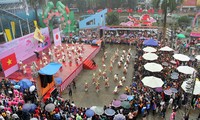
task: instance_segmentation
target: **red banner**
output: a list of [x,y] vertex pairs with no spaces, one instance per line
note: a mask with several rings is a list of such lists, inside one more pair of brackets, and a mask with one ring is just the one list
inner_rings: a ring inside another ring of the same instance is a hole
[[1,59],[1,62],[3,70],[5,71],[9,69],[17,64],[17,62],[16,58],[15,53],[13,53]]

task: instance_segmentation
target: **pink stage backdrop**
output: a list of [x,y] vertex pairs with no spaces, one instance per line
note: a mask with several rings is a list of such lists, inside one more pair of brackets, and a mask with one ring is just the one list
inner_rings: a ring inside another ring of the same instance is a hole
[[59,28],[57,28],[53,30],[54,42],[55,47],[56,46],[61,45],[61,39],[60,32]]
[[37,50],[37,51],[41,51],[46,48],[50,46],[51,44],[49,32],[48,28],[43,28],[45,29],[41,29],[41,33],[45,36],[45,39],[43,43],[42,43],[38,41],[33,38],[34,34],[34,33],[29,34],[25,36],[15,39],[10,42],[0,45],[0,59],[4,58],[8,53],[9,50],[9,52],[11,51],[15,52],[18,63],[20,59],[21,61],[22,59],[22,61],[32,56],[33,54],[34,56],[34,51]]
[[[51,45],[50,37],[48,28],[43,28],[45,29],[41,29],[41,33],[45,36],[44,42],[42,43],[37,40],[33,39],[34,33],[29,34],[25,36],[15,39],[10,42],[3,44],[0,45],[0,59],[1,59],[7,56],[8,54],[15,53],[16,55],[17,62],[19,62],[21,59],[22,61],[34,55],[34,51],[37,50],[38,52],[43,50]],[[18,70],[18,65],[17,65],[12,68],[8,69],[10,70],[4,71],[4,73],[5,77],[6,77],[13,73],[17,70]]]

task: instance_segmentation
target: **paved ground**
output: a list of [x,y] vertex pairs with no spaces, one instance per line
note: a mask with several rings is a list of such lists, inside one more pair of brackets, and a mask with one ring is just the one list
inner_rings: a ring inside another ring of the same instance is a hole
[[[95,87],[92,83],[92,78],[93,72],[97,72],[98,70],[99,69],[102,69],[101,59],[103,55],[104,51],[103,48],[97,55],[94,59],[97,64],[98,65],[98,69],[95,70],[83,70],[75,80],[76,82],[76,87],[78,88],[71,90],[74,92],[73,93],[72,97],[69,97],[67,88],[63,93],[63,97],[72,100],[70,101],[74,101],[77,106],[83,107],[100,106],[109,105],[112,100],[118,98],[118,96],[124,92],[124,88],[125,86],[129,86],[130,85],[132,80],[133,66],[133,62],[129,65],[127,77],[127,81],[124,83],[124,87],[120,89],[120,90],[119,94],[115,95],[112,93],[114,89],[114,87],[119,83],[113,81],[113,77],[115,73],[118,73],[120,78],[121,77],[123,76],[122,70],[123,72],[123,68],[118,68],[117,66],[117,62],[115,62],[112,73],[108,72],[107,73],[108,78],[109,76],[110,82],[110,87],[105,89],[103,80],[100,80],[100,92],[96,94]],[[128,50],[130,47],[132,50],[133,58],[135,53],[135,48],[134,46],[122,45],[106,45],[105,49],[108,53],[108,57],[105,62],[107,66],[108,70],[109,68],[109,62],[110,58],[114,53],[114,52],[117,48],[122,51],[123,49]],[[197,116],[198,116],[199,110],[192,110],[190,116],[190,120],[196,120]],[[184,109],[182,110],[178,110],[176,120],[181,120],[182,116],[184,113]],[[152,116],[151,113],[148,117],[148,120],[158,120],[162,118],[158,115]],[[87,82],[89,86],[88,92],[84,92],[84,86],[85,82]],[[166,120],[169,120],[170,114],[173,110],[167,110],[166,116]],[[133,61],[133,60],[134,59],[130,60]]]

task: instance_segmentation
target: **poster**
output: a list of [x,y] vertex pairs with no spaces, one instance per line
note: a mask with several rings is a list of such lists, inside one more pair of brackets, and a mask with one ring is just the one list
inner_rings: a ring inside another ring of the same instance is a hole
[[59,28],[57,28],[53,30],[54,41],[54,45],[57,46],[61,45],[61,39],[60,32]]

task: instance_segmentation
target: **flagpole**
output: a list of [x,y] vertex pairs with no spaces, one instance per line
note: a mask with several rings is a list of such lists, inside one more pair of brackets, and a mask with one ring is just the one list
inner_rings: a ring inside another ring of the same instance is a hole
[[27,17],[27,21],[28,31],[30,35],[30,28],[28,19]]
[[19,25],[21,33],[21,36],[23,36],[22,26],[21,25],[21,21],[19,19]]
[[2,29],[2,33],[4,30],[2,22],[2,19],[0,17],[0,24]]

